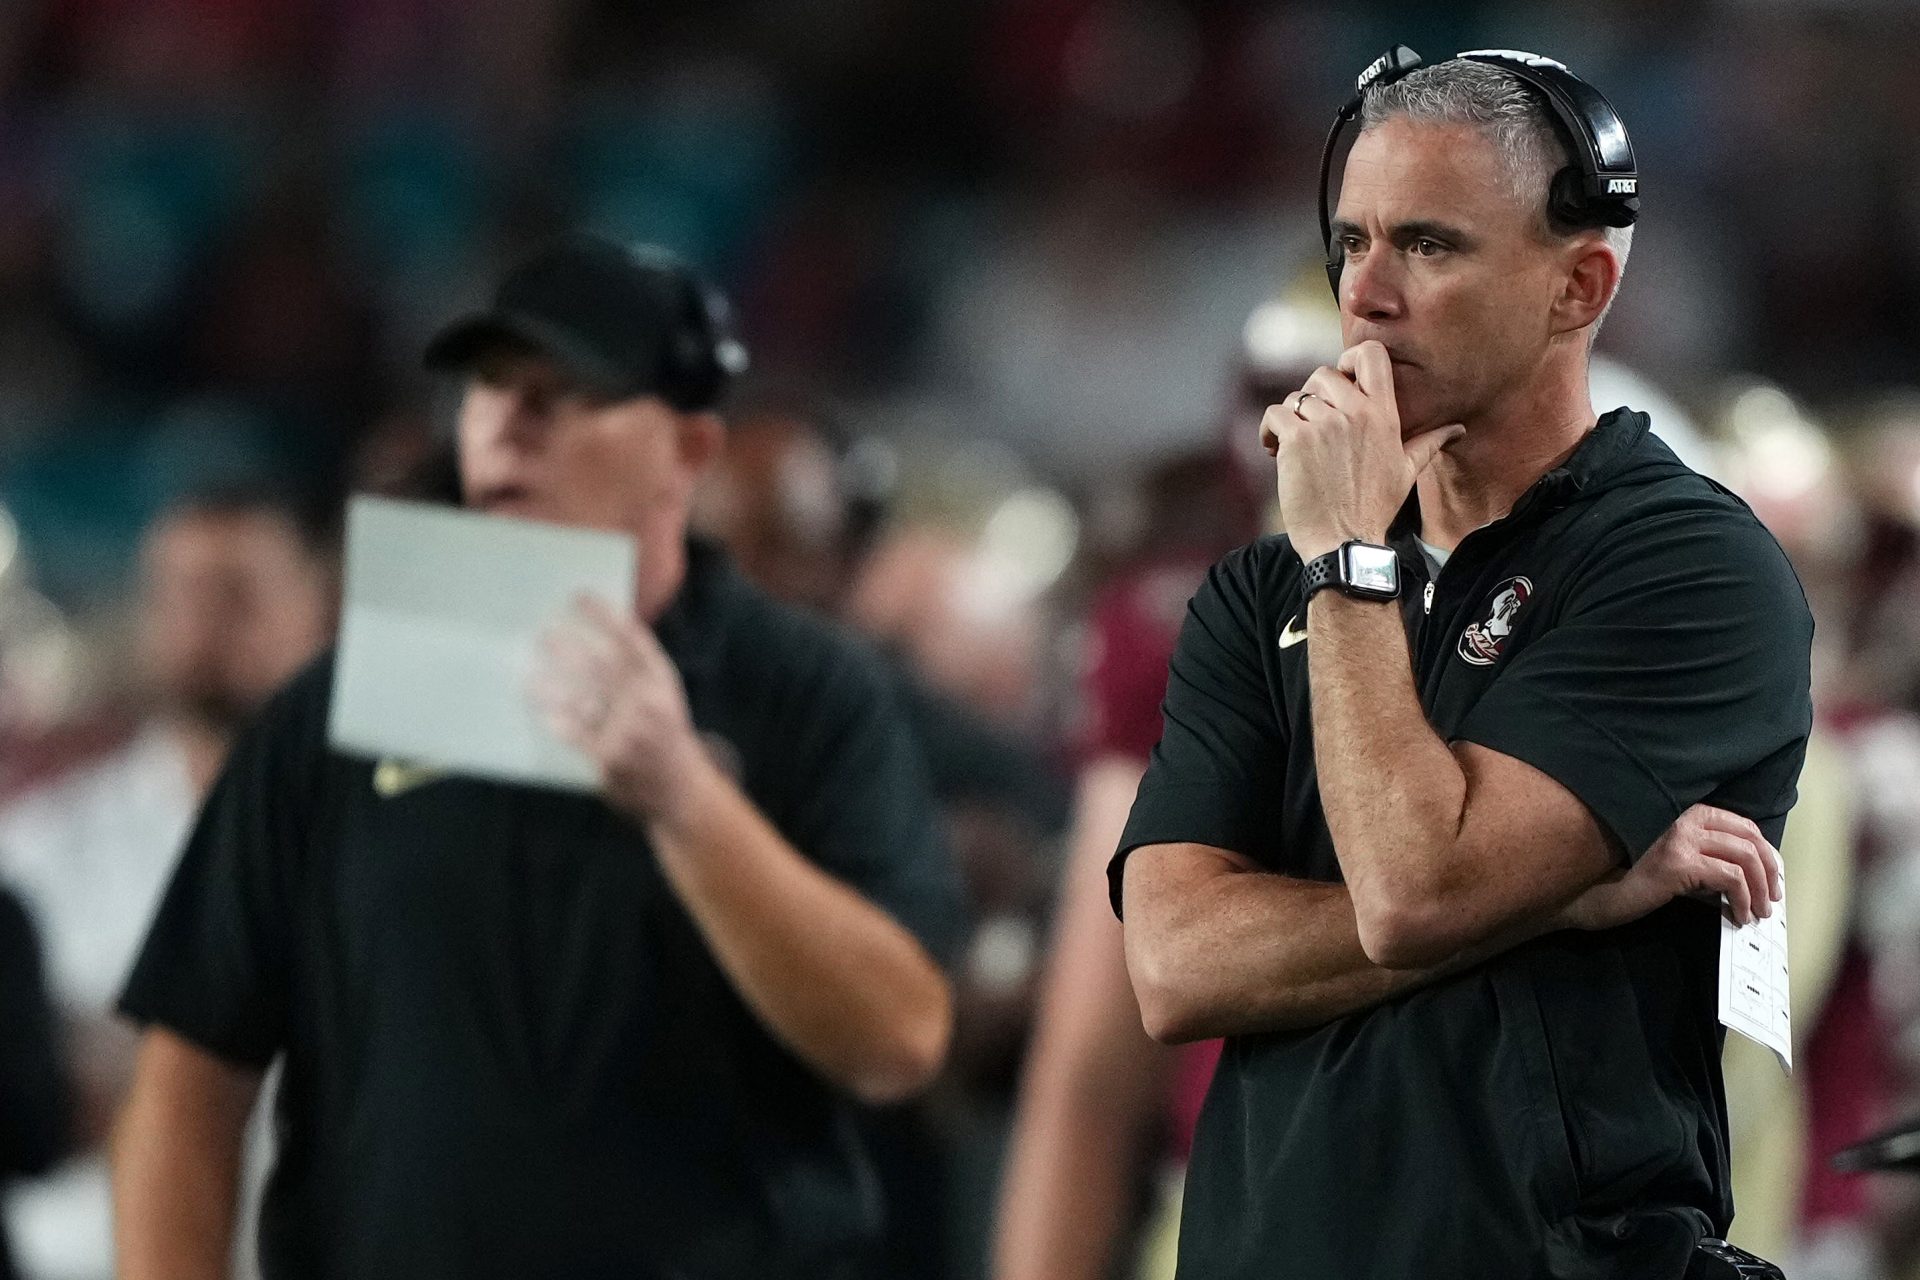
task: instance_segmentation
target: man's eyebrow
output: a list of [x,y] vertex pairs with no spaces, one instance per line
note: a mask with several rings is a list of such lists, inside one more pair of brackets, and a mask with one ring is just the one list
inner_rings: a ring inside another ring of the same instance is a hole
[[[1421,238],[1433,238],[1457,247],[1470,247],[1476,241],[1461,228],[1433,220],[1414,220],[1393,225],[1389,230],[1390,241],[1397,244],[1405,244]],[[1329,226],[1333,240],[1338,241],[1349,235],[1357,235],[1366,239],[1366,232],[1359,224],[1347,219],[1334,219]]]
[[1473,238],[1461,228],[1433,220],[1417,220],[1396,224],[1390,228],[1390,236],[1395,243],[1404,244],[1418,239],[1429,238],[1445,242],[1456,247],[1467,247],[1474,243]]

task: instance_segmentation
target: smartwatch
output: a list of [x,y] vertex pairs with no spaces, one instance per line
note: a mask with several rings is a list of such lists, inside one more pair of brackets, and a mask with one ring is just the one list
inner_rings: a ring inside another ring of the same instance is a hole
[[1305,564],[1303,579],[1303,602],[1308,601],[1322,588],[1334,588],[1351,597],[1366,600],[1389,601],[1400,596],[1399,564],[1397,553],[1389,547],[1353,539]]

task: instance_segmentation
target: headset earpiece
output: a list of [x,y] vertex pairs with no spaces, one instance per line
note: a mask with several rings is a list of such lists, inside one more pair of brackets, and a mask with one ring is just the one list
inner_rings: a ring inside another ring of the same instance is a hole
[[1580,175],[1572,165],[1561,167],[1554,175],[1549,186],[1547,210],[1550,225],[1558,229],[1570,230],[1593,225],[1593,213],[1585,198]]
[[666,370],[661,389],[663,398],[682,412],[715,408],[731,383],[747,367],[747,354],[734,329],[725,299],[717,290],[705,284],[690,266],[676,256],[650,245],[633,248],[634,256],[671,278],[682,297],[677,324],[665,343]]
[[694,408],[710,408],[718,404],[733,381],[746,370],[748,363],[746,350],[735,331],[725,296],[689,274],[686,281],[692,296],[692,325],[686,333],[688,357],[688,397]]
[[1456,57],[1493,66],[1521,80],[1538,94],[1561,141],[1567,147],[1572,163],[1556,174],[1549,188],[1548,213],[1557,225],[1573,228],[1632,225],[1638,214],[1638,179],[1636,159],[1623,122],[1606,97],[1555,59],[1515,50],[1489,49],[1463,52]]

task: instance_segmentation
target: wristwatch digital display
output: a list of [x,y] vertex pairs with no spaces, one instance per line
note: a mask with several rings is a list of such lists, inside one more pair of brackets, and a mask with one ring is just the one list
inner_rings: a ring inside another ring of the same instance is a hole
[[1303,600],[1309,600],[1319,589],[1332,587],[1353,598],[1384,601],[1396,599],[1400,594],[1398,554],[1390,547],[1353,540],[1307,563],[1304,568],[1303,585]]

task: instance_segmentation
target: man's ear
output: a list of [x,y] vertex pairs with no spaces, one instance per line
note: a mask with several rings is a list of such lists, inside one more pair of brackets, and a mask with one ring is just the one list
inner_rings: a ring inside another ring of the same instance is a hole
[[1616,252],[1598,233],[1575,238],[1565,249],[1563,291],[1553,311],[1553,327],[1555,336],[1584,329],[1599,320],[1617,290],[1623,267]]
[[705,472],[716,460],[724,448],[726,437],[725,426],[718,414],[708,410],[677,414],[677,446],[681,459],[695,474]]

